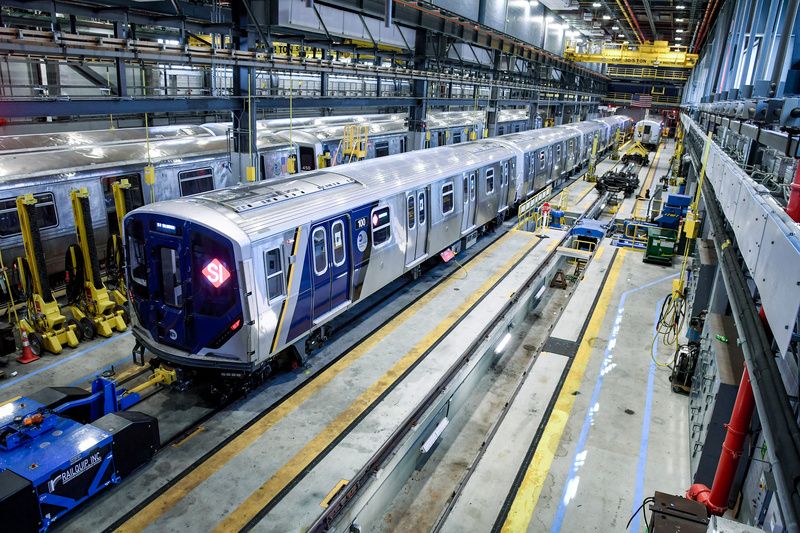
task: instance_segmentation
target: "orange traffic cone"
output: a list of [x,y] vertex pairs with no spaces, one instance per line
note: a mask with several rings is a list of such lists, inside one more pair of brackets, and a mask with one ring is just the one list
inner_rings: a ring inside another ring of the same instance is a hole
[[16,358],[16,361],[22,364],[28,364],[41,358],[33,354],[28,339],[27,333],[23,330],[21,330],[22,349],[22,353],[20,357]]

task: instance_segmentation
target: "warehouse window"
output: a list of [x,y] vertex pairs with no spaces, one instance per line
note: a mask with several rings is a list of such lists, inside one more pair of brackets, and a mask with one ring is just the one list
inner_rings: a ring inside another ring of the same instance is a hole
[[328,265],[327,253],[326,232],[323,227],[318,227],[313,230],[312,237],[314,261],[314,270],[316,275],[322,275],[327,271]]
[[487,169],[486,172],[486,190],[487,194],[492,194],[494,190],[494,169]]
[[[450,213],[454,211],[454,185],[452,181],[451,181],[444,184],[442,188],[442,214],[445,215]],[[465,181],[465,190],[466,188],[466,178]],[[465,199],[466,197],[466,191],[465,193]]]
[[180,185],[181,196],[186,196],[209,191],[214,189],[213,173],[211,168],[204,168],[179,172],[178,177]]
[[407,199],[407,223],[408,229],[413,229],[415,226],[415,201],[413,196],[409,196]]
[[375,143],[375,158],[384,157],[390,155],[389,146],[389,141],[381,141]]
[[389,207],[385,207],[373,210],[371,220],[372,218],[372,242],[373,246],[377,247],[389,241],[391,237],[391,226],[390,211]]
[[[7,198],[0,200],[0,237],[7,237],[20,234],[21,232],[19,216],[17,211],[16,202],[16,198]],[[49,193],[34,194],[34,198],[37,200],[35,212],[37,218],[38,226],[40,230],[46,229],[58,226],[58,217],[53,194]]]
[[284,282],[283,267],[280,248],[274,248],[266,252],[265,257],[265,267],[267,282],[268,296],[269,302],[285,295]]

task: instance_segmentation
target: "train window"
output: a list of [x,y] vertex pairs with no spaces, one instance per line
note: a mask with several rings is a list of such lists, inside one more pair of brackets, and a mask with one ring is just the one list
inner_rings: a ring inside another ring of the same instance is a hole
[[644,128],[644,133],[646,134],[650,134],[651,132],[651,126],[649,125],[645,125]]
[[476,173],[471,173],[470,176],[470,200],[473,201],[476,199]]
[[504,134],[504,127],[502,126],[498,126],[497,129],[497,135],[500,136]]
[[559,160],[560,160],[561,154],[561,147],[560,143],[557,147],[556,145],[556,159]]
[[400,138],[400,153],[405,153],[407,148],[406,147],[407,140],[405,136]]
[[[452,181],[445,183],[442,187],[442,214],[445,215],[450,213],[454,211],[454,185]],[[465,189],[466,187],[466,178],[465,181]],[[466,191],[465,193],[465,199],[466,197]]]
[[459,130],[459,132],[455,132],[453,135],[453,144],[457,144],[462,142],[462,134]]
[[314,270],[316,275],[322,275],[327,271],[328,265],[327,253],[326,232],[323,227],[316,227],[312,233]]
[[463,178],[463,201],[466,205],[469,201],[469,190],[468,179],[465,175]]
[[542,151],[539,154],[539,168],[540,170],[544,170],[546,165],[546,160],[545,153],[546,152]]
[[390,155],[389,146],[389,141],[381,141],[379,142],[375,142],[375,157],[377,158],[386,156]]
[[179,172],[178,177],[180,185],[181,196],[186,196],[209,191],[214,189],[213,173],[211,168],[204,168]]
[[283,266],[280,247],[266,251],[265,258],[265,266],[268,294],[268,299],[272,301],[285,295],[284,283]]
[[179,268],[178,255],[175,249],[167,247],[161,247],[159,251],[161,276],[161,286],[163,302],[167,305],[175,307],[181,307],[183,302],[182,293],[181,273]]
[[341,220],[337,220],[331,225],[333,256],[333,262],[335,266],[342,266],[345,262],[345,244],[344,225]]
[[389,241],[391,237],[391,220],[389,207],[384,207],[382,208],[373,210],[371,219],[372,225],[372,244],[376,247],[381,245]]
[[509,172],[509,162],[504,162],[502,168],[502,180],[501,184],[503,185],[507,185],[508,184]]
[[408,229],[413,229],[415,226],[415,201],[413,196],[409,196],[407,199],[407,223]]
[[[16,198],[8,198],[0,200],[0,237],[6,237],[21,234],[20,222],[16,206]],[[53,194],[49,193],[34,194],[34,198],[37,200],[35,213],[37,218],[39,229],[45,229],[58,226],[58,217]]]
[[520,125],[515,125],[514,130],[515,134],[516,133],[520,132]]
[[418,195],[418,202],[419,224],[421,225],[425,223],[426,218],[425,193],[421,191]]
[[149,294],[147,276],[148,276],[142,225],[140,221],[136,220],[132,220],[127,226],[126,231],[128,238],[129,247],[128,252],[128,266],[130,277],[133,292],[141,297],[147,297]]
[[300,155],[300,171],[309,171],[315,169],[315,155],[314,148],[312,147],[301,146],[299,149]]
[[486,190],[487,194],[493,193],[494,189],[494,169],[488,169],[486,172]]

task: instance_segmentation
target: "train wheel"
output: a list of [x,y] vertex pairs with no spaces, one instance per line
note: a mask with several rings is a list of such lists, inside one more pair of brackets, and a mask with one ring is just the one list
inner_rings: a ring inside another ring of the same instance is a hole
[[79,323],[73,318],[66,320],[65,325],[67,329],[74,325],[75,327],[75,333],[77,338],[80,343],[84,340],[83,331]]
[[81,332],[84,340],[91,340],[96,336],[96,331],[94,325],[90,319],[83,317],[79,322]]
[[44,342],[42,337],[38,332],[33,332],[28,335],[28,340],[31,351],[37,357],[41,355],[43,351]]

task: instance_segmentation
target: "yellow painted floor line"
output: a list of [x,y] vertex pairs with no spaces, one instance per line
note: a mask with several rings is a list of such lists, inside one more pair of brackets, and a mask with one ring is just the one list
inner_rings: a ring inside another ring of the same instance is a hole
[[526,531],[532,518],[543,486],[551,467],[565,427],[575,402],[574,391],[579,390],[593,349],[590,342],[597,337],[606,315],[613,292],[618,280],[622,263],[627,251],[622,249],[614,259],[610,271],[571,367],[529,466],[521,483],[502,529],[503,533],[514,533]]
[[[162,515],[173,507],[193,490],[255,442],[264,433],[292,412],[369,351],[381,343],[383,339],[414,315],[421,308],[462,278],[458,276],[452,276],[447,280],[438,285],[363,342],[357,346],[322,373],[247,429],[139,511],[121,526],[118,531],[141,531],[153,523]],[[485,249],[475,258],[461,269],[465,272],[469,272],[512,234],[507,233]]]
[[644,191],[649,190],[658,167],[658,161],[660,157],[662,150],[665,146],[664,143],[660,143],[655,155],[653,162],[650,168],[646,177],[645,183],[641,190]]
[[410,350],[389,370],[360,395],[321,432],[300,450],[278,471],[247,498],[241,505],[226,516],[213,530],[218,533],[224,533],[240,530],[265,506],[296,477],[306,469],[319,454],[336,440],[347,427],[352,423],[414,364],[425,354],[427,350],[451,328],[486,293],[532,248],[542,239],[531,235],[530,241],[493,274],[461,304]]

